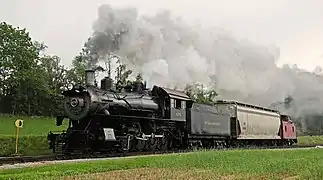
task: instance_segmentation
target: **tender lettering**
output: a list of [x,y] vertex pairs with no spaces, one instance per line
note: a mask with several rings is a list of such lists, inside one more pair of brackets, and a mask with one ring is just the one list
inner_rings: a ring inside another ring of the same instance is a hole
[[212,126],[220,126],[220,123],[218,122],[204,122],[204,124]]

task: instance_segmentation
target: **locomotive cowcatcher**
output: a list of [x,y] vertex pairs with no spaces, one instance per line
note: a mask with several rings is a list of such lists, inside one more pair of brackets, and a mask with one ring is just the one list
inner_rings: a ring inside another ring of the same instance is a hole
[[49,132],[48,137],[50,148],[57,154],[86,153],[97,153],[139,151],[149,151],[173,149],[185,149],[193,146],[214,147],[242,146],[247,145],[290,145],[297,143],[296,128],[290,117],[286,115],[281,115],[278,111],[254,105],[233,101],[218,101],[212,104],[195,103],[186,93],[166,88],[155,86],[149,91],[142,82],[123,87],[124,91],[116,91],[113,87],[113,80],[107,77],[102,79],[100,88],[95,85],[95,70],[86,70],[86,86],[75,85],[70,89],[63,92],[65,115],[56,117],[56,125],[60,126],[66,117],[69,121],[69,125],[66,131],[57,133]]

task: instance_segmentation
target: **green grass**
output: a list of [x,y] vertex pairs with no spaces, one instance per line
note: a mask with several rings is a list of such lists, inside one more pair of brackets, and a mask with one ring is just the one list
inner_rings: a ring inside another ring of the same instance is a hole
[[42,117],[34,117],[18,116],[0,115],[0,139],[1,145],[0,152],[0,156],[9,156],[15,153],[15,142],[16,128],[14,124],[17,119],[22,119],[24,122],[23,127],[19,131],[19,140],[18,153],[24,155],[38,155],[49,154],[52,152],[47,148],[49,147],[47,137],[48,131],[61,131],[66,129],[68,125],[68,121],[63,120],[63,125],[58,127],[54,118]]
[[307,145],[316,144],[323,145],[323,136],[299,136],[298,139],[298,144],[301,145]]
[[[52,153],[52,152],[49,148],[49,146],[48,141],[46,136],[23,136],[19,138],[18,145],[18,154],[25,155],[47,155]],[[0,150],[0,156],[10,156],[14,154],[15,152],[15,142],[16,140],[14,136],[0,136],[1,147]]]
[[30,136],[31,135],[38,136],[42,135],[46,136],[49,131],[60,131],[66,129],[68,125],[68,121],[64,120],[62,126],[56,126],[56,121],[54,118],[42,117],[31,117],[2,115],[1,117],[0,115],[0,135],[10,135],[15,136],[16,130],[15,124],[14,124],[17,119],[22,119],[24,122],[23,126],[20,130],[20,135],[22,136],[26,135]]
[[15,179],[66,179],[67,177],[74,178],[96,179],[100,176],[105,176],[106,179],[114,178],[115,179],[135,178],[139,174],[144,177],[140,179],[153,179],[157,178],[168,179],[172,179],[179,176],[183,179],[214,179],[218,178],[227,179],[234,179],[239,178],[244,179],[248,179],[252,178],[257,179],[282,179],[286,178],[295,179],[323,179],[323,149],[302,149],[300,150],[243,150],[221,151],[212,151],[196,152],[184,154],[177,154],[147,157],[93,161],[88,162],[48,165],[19,169],[0,170],[0,179],[12,178]]

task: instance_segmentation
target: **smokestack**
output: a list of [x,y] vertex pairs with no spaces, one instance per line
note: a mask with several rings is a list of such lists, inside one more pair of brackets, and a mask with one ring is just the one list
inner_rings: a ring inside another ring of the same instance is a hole
[[94,86],[95,84],[95,71],[91,69],[87,69],[86,71],[85,69],[85,84],[88,86]]

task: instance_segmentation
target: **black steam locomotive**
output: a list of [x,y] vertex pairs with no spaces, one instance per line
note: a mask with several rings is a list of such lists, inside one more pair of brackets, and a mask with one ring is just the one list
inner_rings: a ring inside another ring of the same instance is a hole
[[[281,124],[281,117],[278,112],[272,110],[231,101],[226,102],[222,101],[212,105],[194,103],[191,98],[182,92],[166,88],[155,86],[150,90],[146,89],[142,83],[138,83],[133,86],[124,87],[125,91],[121,92],[115,91],[112,85],[113,81],[109,78],[102,79],[100,89],[95,85],[94,70],[86,70],[86,86],[75,85],[69,90],[62,92],[65,98],[64,103],[65,115],[57,117],[56,124],[60,127],[64,118],[69,118],[69,126],[66,131],[56,134],[49,132],[48,137],[50,148],[57,154],[109,152],[114,151],[122,152],[135,151],[144,151],[165,150],[175,148],[186,148],[193,145],[212,146],[216,144],[225,146],[229,145],[236,145],[238,139],[254,140],[254,131],[249,131],[253,138],[246,138],[248,133],[245,129],[245,123],[239,122],[238,117],[239,107],[251,108],[253,113],[255,109],[262,112],[257,114],[269,114],[262,117],[270,117],[271,124],[266,123],[267,130],[261,130],[259,138],[256,140],[262,139],[267,142],[272,143],[283,139]],[[261,122],[261,118],[257,123]]]

